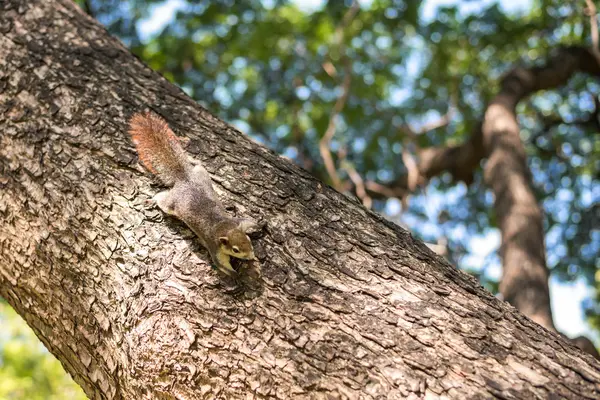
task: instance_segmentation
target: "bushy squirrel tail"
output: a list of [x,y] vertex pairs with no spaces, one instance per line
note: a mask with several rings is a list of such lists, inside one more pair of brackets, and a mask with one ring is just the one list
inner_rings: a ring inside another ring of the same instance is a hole
[[154,174],[165,184],[169,186],[174,186],[175,182],[187,179],[187,158],[178,138],[169,127],[166,121],[154,113],[147,112],[145,113],[137,113],[132,116],[129,123],[129,132],[136,147],[140,160],[147,169]]

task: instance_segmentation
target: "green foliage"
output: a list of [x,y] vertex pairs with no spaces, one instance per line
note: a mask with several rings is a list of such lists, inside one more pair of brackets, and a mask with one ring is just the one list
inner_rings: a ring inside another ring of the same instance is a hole
[[29,327],[4,300],[0,299],[0,325],[2,329],[0,333],[0,400],[40,400],[87,399],[80,387],[66,374],[61,365],[43,346]]

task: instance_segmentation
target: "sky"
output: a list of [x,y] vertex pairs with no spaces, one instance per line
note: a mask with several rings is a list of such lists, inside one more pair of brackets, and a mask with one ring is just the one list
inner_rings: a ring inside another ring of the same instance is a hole
[[[583,334],[591,338],[600,346],[600,338],[590,329],[585,320],[581,307],[582,300],[591,296],[593,290],[580,279],[570,284],[562,283],[555,279],[551,279],[550,284],[551,300],[554,319],[557,329],[571,337]],[[183,8],[185,4],[185,0],[169,0],[154,8],[151,17],[139,23],[138,28],[141,38],[146,39],[161,31],[164,27],[173,17],[175,12]],[[464,261],[466,265],[474,267],[484,265],[483,260],[498,249],[500,242],[500,236],[498,230],[493,230],[485,236],[473,238],[470,243],[471,255]],[[484,7],[495,2],[495,0],[473,0],[465,3],[455,0],[424,0],[422,12],[422,18],[427,21],[435,18],[437,8],[459,3],[461,12],[465,14],[476,13]],[[499,0],[500,7],[506,12],[515,13],[528,10],[532,5],[532,0]],[[312,12],[322,8],[325,0],[294,0],[298,7],[306,12]],[[428,208],[428,214],[435,215],[440,203],[448,199],[440,194],[427,196]],[[496,279],[500,277],[501,267],[499,263],[495,263],[486,272],[488,276]],[[393,201],[387,211],[391,214],[397,213]],[[360,6],[368,6],[372,0],[359,0]],[[411,93],[398,93],[399,98]],[[264,4],[270,4],[273,0],[263,0]]]

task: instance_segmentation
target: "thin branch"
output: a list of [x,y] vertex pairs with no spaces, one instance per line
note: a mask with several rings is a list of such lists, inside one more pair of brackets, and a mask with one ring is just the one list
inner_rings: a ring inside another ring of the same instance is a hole
[[417,132],[408,124],[404,124],[399,127],[399,131],[404,133],[402,156],[402,160],[407,170],[407,177],[406,184],[408,189],[402,198],[402,204],[403,208],[407,208],[408,195],[416,190],[417,186],[421,180],[422,176],[419,165],[414,155],[409,151],[409,147],[413,146],[418,156],[422,154],[417,142],[417,136],[424,134],[432,130],[440,128],[449,124],[454,113],[454,96],[453,96],[446,113],[438,119],[422,126]]
[[404,124],[399,127],[399,131],[403,133],[409,138],[414,141],[416,140],[417,136],[422,135],[431,131],[437,129],[447,126],[451,121],[451,120],[454,115],[456,106],[454,105],[456,101],[455,96],[452,96],[447,110],[445,114],[441,116],[436,120],[423,125],[419,130],[416,130],[408,124]]
[[326,169],[332,181],[333,185],[336,190],[341,190],[342,184],[336,169],[330,150],[330,145],[336,130],[336,119],[345,106],[349,94],[351,81],[351,72],[350,63],[348,60],[345,64],[345,74],[342,86],[342,95],[338,98],[330,115],[328,125],[324,135],[319,142],[319,148],[321,156],[325,164]]
[[[420,175],[419,168],[414,156],[408,151],[408,146],[404,146],[402,153],[402,160],[408,172],[407,176],[408,180],[408,192],[411,193],[415,191],[417,187],[419,181]],[[402,206],[405,210],[408,206],[408,195],[402,198]]]
[[596,7],[592,0],[586,0],[586,4],[587,6],[585,10],[586,14],[590,17],[590,22],[592,45],[592,51],[598,62],[600,63],[600,59],[599,38],[598,29],[597,12]]
[[407,195],[409,192],[402,184],[398,184],[394,182],[388,185],[381,184],[370,180],[365,183],[365,187],[370,195],[375,198],[401,198]]
[[363,180],[361,176],[357,171],[352,164],[346,161],[342,163],[342,168],[347,172],[350,179],[353,183],[355,187],[356,193],[362,203],[365,207],[370,209],[372,206],[372,198],[368,194]]
[[[404,133],[406,138],[402,155],[402,159],[408,171],[406,186],[399,190],[389,190],[383,185],[370,181],[365,182],[360,175],[352,165],[347,163],[342,162],[343,166],[353,184],[356,193],[366,207],[370,208],[372,204],[372,199],[368,192],[373,193],[379,198],[384,197],[395,197],[403,199],[403,208],[405,208],[408,195],[415,190],[421,178],[418,164],[415,158],[407,149],[411,143],[417,148],[417,153],[420,153],[416,140],[418,135],[424,134],[432,130],[440,128],[449,124],[454,113],[454,97],[452,97],[447,112],[437,120],[424,125],[416,132],[409,124],[404,124],[398,128]],[[335,170],[329,149],[329,144],[336,130],[329,131],[329,125],[326,134],[320,143],[320,148],[322,156],[326,152],[323,158],[329,175],[334,183],[336,189],[341,190],[342,184]],[[340,151],[340,160],[346,159],[344,151]],[[329,142],[326,147],[322,147],[326,138]],[[329,68],[336,72],[332,64]],[[331,137],[327,138],[327,133],[331,133]],[[350,71],[346,71],[347,77]]]
[[343,17],[341,22],[336,28],[334,39],[336,44],[340,45],[342,42],[344,31],[356,15],[360,7],[358,1],[354,0],[351,6],[347,11]]
[[[319,142],[319,150],[329,176],[335,189],[342,190],[342,182],[338,174],[330,149],[330,145],[336,130],[336,119],[343,109],[349,96],[351,80],[351,62],[347,57],[343,56],[344,62],[344,76],[342,84],[342,94],[337,100],[330,115],[328,125],[324,135]],[[340,54],[344,54],[343,36],[345,28],[348,26],[360,8],[359,3],[355,0],[342,19],[335,32],[334,41],[340,48]],[[323,64],[324,71],[333,77],[337,76],[337,70],[331,61],[328,61]]]
[[331,78],[335,78],[337,75],[337,70],[331,61],[327,61],[322,64],[322,67],[325,71]]
[[446,113],[435,121],[432,121],[422,126],[419,130],[415,132],[415,135],[421,135],[426,133],[446,126],[450,123],[453,116],[454,116],[455,108],[452,103],[450,103]]

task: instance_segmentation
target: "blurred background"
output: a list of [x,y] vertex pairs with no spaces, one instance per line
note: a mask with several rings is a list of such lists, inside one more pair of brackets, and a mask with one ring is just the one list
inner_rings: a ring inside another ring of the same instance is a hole
[[[482,118],[486,103],[497,93],[500,77],[514,66],[540,64],[558,45],[590,45],[590,17],[585,13],[586,1],[538,0],[358,0],[267,0],[245,1],[223,0],[78,0],[79,5],[125,43],[141,59],[219,117],[318,177],[414,233],[455,265],[478,277],[486,288],[495,293],[501,276],[501,263],[497,253],[501,239],[493,211],[493,195],[484,184],[480,168],[468,186],[444,174],[401,196],[370,196],[359,189],[367,182],[387,183],[409,172],[414,149],[462,143]],[[598,114],[598,82],[579,74],[558,90],[539,92],[519,104],[517,111],[538,200],[545,213],[547,259],[551,274],[551,299],[556,328],[571,337],[584,334],[600,346],[600,272],[600,142]],[[86,398],[20,318],[0,298],[0,399],[80,399]]]

